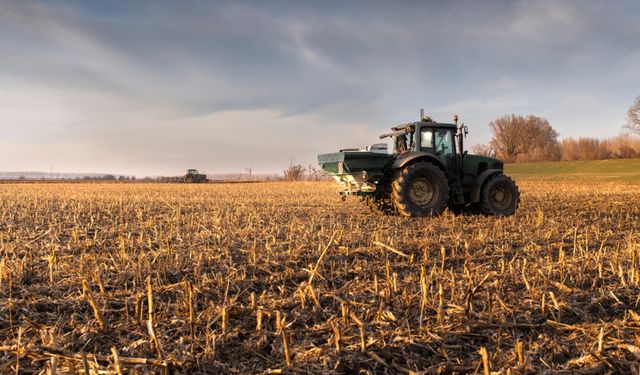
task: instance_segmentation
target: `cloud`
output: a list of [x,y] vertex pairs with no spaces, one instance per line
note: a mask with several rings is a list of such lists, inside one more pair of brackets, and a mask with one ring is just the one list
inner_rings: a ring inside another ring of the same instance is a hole
[[510,3],[506,11],[498,16],[496,21],[501,23],[501,27],[495,27],[495,24],[489,24],[479,30],[468,30],[472,32],[481,32],[501,42],[517,42],[521,46],[525,41],[527,46],[536,45],[540,46],[575,42],[586,34],[588,19],[583,7],[576,2],[564,1],[548,1],[517,1]]
[[[442,120],[458,112],[473,128],[471,143],[488,140],[487,123],[505,113],[548,115],[562,135],[575,127],[578,118],[585,135],[617,131],[627,111],[622,107],[638,94],[637,42],[640,38],[640,10],[637,2],[599,3],[578,3],[566,1],[406,2],[301,3],[297,2],[125,2],[93,3],[71,1],[59,3],[17,2],[0,4],[0,48],[5,52],[0,62],[0,116],[3,122],[3,143],[53,145],[60,139],[91,146],[85,157],[116,171],[144,165],[160,174],[203,159],[216,170],[227,171],[254,160],[277,171],[292,158],[313,162],[317,152],[367,143],[391,125],[414,119],[420,107]],[[20,156],[37,161],[49,157],[24,154]],[[564,100],[568,97],[597,98],[592,101]],[[260,138],[248,150],[246,139]],[[74,169],[71,159],[59,162]]]

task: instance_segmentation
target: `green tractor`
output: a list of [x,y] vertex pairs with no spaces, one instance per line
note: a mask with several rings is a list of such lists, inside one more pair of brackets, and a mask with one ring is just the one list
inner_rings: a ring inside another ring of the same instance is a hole
[[183,182],[188,183],[206,183],[208,180],[206,175],[205,174],[201,174],[195,169],[188,169],[186,174],[183,177]]
[[387,143],[376,144],[364,150],[356,149],[344,149],[337,153],[322,154],[317,157],[321,168],[341,185],[340,193],[345,200],[348,195],[360,196],[374,212],[389,214],[395,213],[408,217],[438,216],[448,207],[455,214],[469,212],[500,216],[508,216],[514,214],[519,205],[520,193],[514,181],[503,173],[503,162],[494,158],[470,154],[464,151],[464,141],[469,129],[463,124],[458,127],[458,117],[454,115],[454,123],[438,123],[421,114],[421,120],[392,127],[392,132],[381,135],[380,140],[391,136],[394,146],[394,153],[387,153]]

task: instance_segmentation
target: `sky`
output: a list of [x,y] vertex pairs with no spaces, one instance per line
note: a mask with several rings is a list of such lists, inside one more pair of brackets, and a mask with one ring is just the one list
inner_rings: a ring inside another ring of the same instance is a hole
[[603,138],[620,134],[629,107],[640,93],[640,1],[620,1],[286,1],[56,1],[0,0],[0,171],[95,172],[148,176],[181,174],[189,167],[209,173],[236,173],[252,167],[253,173],[278,173],[292,163],[315,165],[317,154],[373,144],[392,125],[417,120],[420,107],[437,121],[449,122],[455,113],[469,128],[468,145],[490,141],[489,122],[507,113],[545,117],[562,137],[585,136]]

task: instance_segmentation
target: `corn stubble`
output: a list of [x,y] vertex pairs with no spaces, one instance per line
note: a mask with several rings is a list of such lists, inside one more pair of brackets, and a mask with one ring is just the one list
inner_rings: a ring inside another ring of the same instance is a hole
[[516,215],[508,218],[444,215],[429,220],[370,215],[357,201],[340,202],[331,183],[282,183],[234,185],[38,184],[0,185],[0,373],[178,373],[201,372],[248,373],[529,373],[565,371],[637,373],[640,359],[639,270],[640,234],[638,227],[640,193],[635,185],[521,182],[522,204]]

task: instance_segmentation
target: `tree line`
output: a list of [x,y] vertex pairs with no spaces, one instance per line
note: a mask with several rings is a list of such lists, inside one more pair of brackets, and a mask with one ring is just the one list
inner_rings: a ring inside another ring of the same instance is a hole
[[305,168],[303,165],[290,163],[292,164],[283,171],[283,176],[284,180],[293,181],[300,181],[304,180],[309,181],[318,181],[328,179],[321,169],[313,165],[310,165]]
[[532,115],[524,116],[512,114],[503,116],[489,123],[489,127],[492,133],[492,138],[488,144],[476,145],[473,149],[474,153],[498,158],[507,162],[529,162],[571,160],[592,160],[626,158],[640,158],[640,138],[633,135],[640,135],[640,95],[629,109],[627,116],[627,122],[623,127],[633,134],[625,134],[605,139],[586,137],[558,139],[558,133],[554,130],[546,119]]

